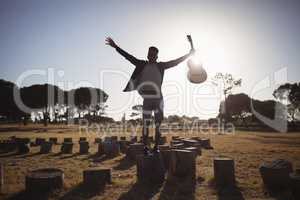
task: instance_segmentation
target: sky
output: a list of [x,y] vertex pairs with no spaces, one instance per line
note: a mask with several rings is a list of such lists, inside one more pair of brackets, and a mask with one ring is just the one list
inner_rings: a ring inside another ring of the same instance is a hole
[[91,86],[103,89],[109,95],[107,114],[118,120],[125,112],[128,118],[133,105],[143,103],[141,99],[136,92],[122,92],[134,68],[130,63],[123,58],[113,49],[105,45],[104,41],[106,36],[111,36],[119,46],[140,59],[146,59],[149,45],[159,47],[159,61],[165,61],[173,59],[188,53],[190,47],[185,35],[191,34],[193,39],[197,57],[200,59],[208,75],[207,81],[201,84],[190,83],[187,78],[188,67],[186,61],[166,71],[163,84],[163,91],[165,103],[165,115],[177,114],[181,115],[196,116],[202,119],[206,119],[217,115],[220,101],[223,97],[220,88],[213,85],[210,80],[217,72],[230,73],[237,78],[242,78],[242,86],[232,91],[234,93],[244,92],[256,99],[272,99],[272,92],[280,83],[299,81],[300,64],[300,2],[296,0],[233,0],[161,1],[112,1],[106,2],[99,0],[0,0],[0,78],[14,82],[21,86],[27,86],[33,84],[52,83],[66,90],[82,86]]

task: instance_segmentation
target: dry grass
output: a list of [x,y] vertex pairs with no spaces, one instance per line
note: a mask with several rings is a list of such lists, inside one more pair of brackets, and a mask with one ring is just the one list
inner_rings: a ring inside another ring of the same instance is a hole
[[[65,183],[63,191],[55,194],[50,198],[55,199],[105,199],[109,200],[116,199],[129,200],[140,199],[157,199],[161,200],[170,199],[195,199],[208,200],[220,199],[224,200],[243,199],[273,199],[265,195],[258,169],[260,164],[265,161],[269,161],[274,159],[283,158],[293,162],[294,167],[300,166],[300,134],[296,133],[289,134],[269,133],[247,132],[239,132],[234,135],[212,135],[202,134],[200,137],[211,139],[211,143],[214,149],[210,150],[203,150],[203,155],[197,158],[197,180],[195,184],[191,184],[181,180],[166,181],[163,186],[151,187],[147,187],[136,184],[136,168],[134,163],[127,160],[121,155],[113,159],[109,159],[99,158],[95,156],[96,146],[93,142],[97,134],[91,133],[88,135],[79,134],[76,126],[49,126],[46,131],[42,126],[36,125],[31,125],[25,128],[17,125],[5,126],[0,126],[0,138],[8,138],[9,136],[16,135],[20,137],[29,137],[33,139],[37,137],[58,137],[60,143],[64,137],[73,137],[76,144],[77,139],[82,136],[87,136],[91,145],[91,151],[89,155],[81,155],[77,154],[79,146],[75,145],[74,154],[70,155],[64,155],[58,154],[61,145],[55,145],[53,153],[43,155],[38,153],[40,147],[32,147],[31,152],[25,155],[4,154],[0,154],[0,162],[4,163],[4,178],[5,182],[0,199],[8,198],[20,194],[18,197],[22,196],[22,190],[24,190],[24,182],[26,173],[31,170],[43,167],[55,167],[64,170],[65,176]],[[212,159],[219,155],[228,156],[234,158],[236,167],[236,177],[238,184],[238,191],[234,194],[227,194],[226,191],[217,192],[213,186],[213,170]],[[113,183],[106,186],[103,191],[96,193],[88,192],[82,189],[80,184],[82,180],[82,171],[90,167],[107,167],[112,168]]]

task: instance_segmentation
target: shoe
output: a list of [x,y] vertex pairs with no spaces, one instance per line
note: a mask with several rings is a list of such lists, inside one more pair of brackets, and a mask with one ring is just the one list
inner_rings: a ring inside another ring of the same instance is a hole
[[153,154],[157,154],[160,153],[159,147],[156,145],[155,145],[152,151]]
[[150,151],[148,147],[146,146],[145,145],[143,152],[144,150],[144,155],[149,155],[150,153]]

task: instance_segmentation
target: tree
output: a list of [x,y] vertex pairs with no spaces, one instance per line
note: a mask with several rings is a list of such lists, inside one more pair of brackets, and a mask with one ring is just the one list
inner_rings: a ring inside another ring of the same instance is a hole
[[240,87],[242,82],[242,79],[234,79],[232,75],[227,73],[226,74],[220,73],[218,73],[213,77],[212,82],[216,85],[218,85],[222,87],[222,89],[224,96],[224,107],[221,107],[221,116],[220,114],[221,119],[225,121],[226,120],[228,116],[226,113],[227,108],[226,107],[227,104],[226,103],[227,97],[230,93],[231,95],[232,90],[237,87]]
[[281,85],[276,89],[274,90],[273,94],[274,98],[278,100],[287,106],[288,115],[290,122],[291,120],[293,124],[297,119],[296,118],[297,115],[300,111],[300,83],[292,83],[294,84],[288,83],[286,83]]

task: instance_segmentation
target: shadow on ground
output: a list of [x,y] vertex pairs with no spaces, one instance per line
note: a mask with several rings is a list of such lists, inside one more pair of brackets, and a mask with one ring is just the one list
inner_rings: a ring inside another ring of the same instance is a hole
[[97,195],[101,195],[102,194],[104,190],[104,186],[100,186],[96,188],[95,187],[87,186],[81,183],[73,188],[61,197],[55,199],[64,200],[74,200],[79,199],[77,200],[89,199]]
[[148,200],[152,198],[156,193],[158,193],[162,185],[151,185],[145,184],[135,183],[128,192],[123,193],[118,199],[119,200]]
[[115,170],[125,170],[129,169],[135,165],[136,163],[136,162],[127,158],[126,157],[125,155],[124,157],[123,157],[119,160],[119,164],[116,166],[112,168]]

